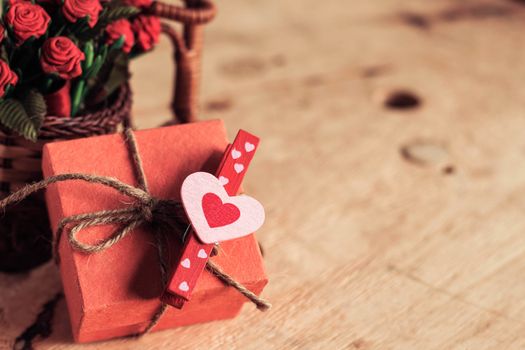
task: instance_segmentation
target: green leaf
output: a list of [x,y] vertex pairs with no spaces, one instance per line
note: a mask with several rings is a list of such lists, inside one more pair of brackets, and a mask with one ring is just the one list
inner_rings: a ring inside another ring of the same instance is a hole
[[94,28],[86,28],[78,33],[77,36],[83,40],[93,39],[103,34],[103,32],[109,24],[120,19],[126,19],[134,16],[140,13],[140,9],[133,6],[111,5],[102,11],[97,22]]
[[30,117],[34,119],[35,124],[39,129],[42,123],[47,112],[47,106],[44,98],[42,94],[41,94],[36,90],[34,89],[29,91],[23,102],[25,109]]
[[31,90],[26,96],[22,102],[16,99],[7,99],[0,101],[0,123],[12,130],[18,133],[27,139],[32,141],[36,141],[38,137],[38,133],[44,119],[47,109],[45,101],[42,95],[35,90]]
[[110,51],[119,50],[122,48],[125,42],[125,35],[121,35],[119,39],[114,42],[109,49]]
[[107,8],[107,10],[103,12],[98,22],[101,26],[105,28],[108,24],[120,19],[129,18],[140,13],[140,9],[136,7],[132,6],[118,6],[116,7],[111,7]]

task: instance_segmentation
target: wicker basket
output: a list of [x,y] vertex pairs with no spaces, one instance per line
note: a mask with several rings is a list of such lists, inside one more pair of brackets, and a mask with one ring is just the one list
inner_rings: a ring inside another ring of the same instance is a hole
[[[72,118],[66,118],[51,116],[46,117],[37,142],[33,143],[13,134],[0,130],[0,197],[3,197],[27,184],[41,179],[41,157],[43,144],[51,141],[77,138],[112,133],[121,125],[129,122],[131,103],[131,92],[129,86],[125,84],[104,105],[88,114]],[[215,6],[207,0],[186,0],[183,6],[166,4],[156,1],[145,12],[183,24],[183,36],[166,23],[162,23],[162,30],[169,38],[174,47],[174,58],[176,66],[172,109],[175,117],[172,122],[190,122],[196,119],[203,25],[211,20],[215,14]],[[41,229],[49,226],[46,208],[42,195],[36,195],[13,207],[4,214],[0,223],[0,271],[9,272],[25,271],[46,261],[51,257],[51,231]]]

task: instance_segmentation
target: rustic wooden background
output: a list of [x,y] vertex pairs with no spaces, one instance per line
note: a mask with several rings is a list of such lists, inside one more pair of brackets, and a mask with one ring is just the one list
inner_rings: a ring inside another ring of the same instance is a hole
[[[274,309],[264,314],[247,305],[238,319],[151,334],[140,340],[116,340],[101,344],[73,346],[63,299],[58,303],[50,337],[34,340],[35,349],[238,349],[525,349],[525,98],[525,2],[505,0],[432,1],[416,0],[348,1],[284,0],[218,1],[220,15],[207,30],[203,77],[202,119],[225,118],[231,137],[241,127],[260,135],[263,142],[246,182],[247,190],[266,204],[268,220],[258,236],[265,250],[270,283],[263,295],[274,303]],[[0,347],[11,347],[15,338],[34,321],[43,304],[61,289],[55,266],[49,264],[21,276],[0,275]],[[141,127],[153,127],[167,119],[172,70],[170,66],[170,48],[164,40],[155,53],[134,63],[135,115]]]

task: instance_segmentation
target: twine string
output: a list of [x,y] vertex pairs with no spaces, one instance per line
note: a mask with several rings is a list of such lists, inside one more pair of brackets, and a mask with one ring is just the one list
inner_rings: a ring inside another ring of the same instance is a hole
[[[76,173],[56,175],[35,183],[27,185],[0,201],[0,210],[4,210],[9,206],[19,202],[34,193],[46,188],[52,184],[67,181],[82,181],[92,184],[97,184],[111,188],[126,196],[136,200],[133,204],[126,208],[100,211],[69,216],[62,219],[57,228],[53,245],[53,252],[56,262],[59,263],[59,244],[66,228],[68,228],[68,243],[76,250],[86,254],[90,254],[106,250],[119,242],[139,226],[149,223],[154,231],[162,285],[166,287],[168,276],[167,258],[165,257],[166,237],[166,232],[175,232],[182,238],[187,227],[188,223],[181,204],[172,200],[157,199],[149,193],[148,185],[135,136],[131,129],[127,128],[124,132],[127,146],[131,157],[138,186],[134,187],[112,177]],[[205,268],[226,285],[234,288],[256,305],[259,310],[264,311],[270,308],[271,304],[258,296],[224,272],[216,265],[209,260]],[[85,229],[93,227],[115,225],[116,229],[106,238],[92,244],[81,242],[78,238],[78,234]],[[167,304],[162,303],[151,319],[147,327],[139,335],[147,333],[157,324],[167,308]]]

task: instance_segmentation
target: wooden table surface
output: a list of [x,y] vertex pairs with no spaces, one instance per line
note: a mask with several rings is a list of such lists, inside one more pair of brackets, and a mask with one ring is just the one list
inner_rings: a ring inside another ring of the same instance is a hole
[[[116,340],[97,345],[73,345],[64,300],[58,303],[50,337],[33,342],[36,349],[494,349],[525,349],[525,108],[525,40],[525,2],[505,0],[431,1],[418,0],[346,1],[284,0],[218,1],[220,15],[207,30],[202,89],[202,119],[224,118],[232,138],[240,127],[262,136],[262,144],[246,182],[246,189],[266,205],[268,221],[258,235],[266,253],[266,265],[271,280],[263,295],[275,304],[268,313],[260,313],[248,304],[236,320],[205,324],[151,334],[139,340]],[[33,322],[42,305],[62,288],[54,265],[48,264],[24,275],[0,275],[0,347],[11,347],[14,339]],[[134,113],[140,127],[154,127],[168,118],[172,76],[170,48],[164,39],[156,52],[133,63]]]

